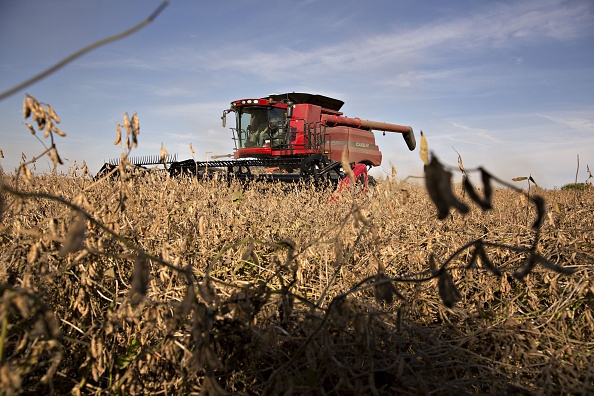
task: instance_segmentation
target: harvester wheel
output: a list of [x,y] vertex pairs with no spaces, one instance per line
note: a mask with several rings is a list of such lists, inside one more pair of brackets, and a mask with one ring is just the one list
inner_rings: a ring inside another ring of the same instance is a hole
[[328,163],[328,158],[321,154],[315,154],[303,159],[301,165],[300,170],[300,174],[303,179],[313,178],[315,184],[317,185],[319,182],[321,177],[319,173],[320,169],[324,168]]

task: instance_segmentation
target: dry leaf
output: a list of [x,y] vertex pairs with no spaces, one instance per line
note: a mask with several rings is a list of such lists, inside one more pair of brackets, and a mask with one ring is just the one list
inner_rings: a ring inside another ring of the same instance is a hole
[[204,215],[200,215],[199,219],[198,220],[198,227],[199,235],[204,236],[205,234],[205,224],[204,226],[205,219]]
[[451,207],[454,207],[463,214],[467,213],[469,209],[467,205],[457,199],[452,191],[451,180],[452,175],[451,172],[445,170],[434,155],[429,164],[424,166],[425,172],[425,181],[427,190],[431,199],[434,203],[438,211],[438,219],[444,219],[448,215]]
[[122,137],[121,126],[118,124],[116,124],[116,139],[114,143],[114,145],[117,145],[121,147],[122,143]]
[[281,320],[284,324],[289,319],[293,309],[295,297],[291,292],[290,294],[284,286],[282,290],[281,302],[278,308]]
[[125,128],[128,134],[132,133],[131,132],[129,120],[127,112],[123,115],[123,125]]
[[443,271],[438,280],[438,288],[439,294],[443,302],[446,307],[451,308],[458,302],[460,301],[462,297],[459,291],[455,285],[451,276],[447,271]]
[[30,103],[30,99],[26,96],[24,101],[23,102],[23,113],[24,119],[27,119],[31,114],[31,109],[29,103]]
[[471,269],[475,267],[476,265],[477,258],[479,253],[477,249],[475,249],[472,253],[471,257],[467,266],[466,267],[467,269]]
[[27,261],[29,264],[33,264],[38,257],[38,248],[37,244],[32,244],[28,254],[27,257]]
[[34,128],[31,124],[27,123],[25,125],[27,126],[33,136],[34,134],[35,136],[36,132]]
[[378,273],[375,278],[374,293],[374,297],[377,303],[379,304],[383,303],[390,304],[393,302],[393,295],[397,294],[394,286],[391,281],[391,278],[386,275],[382,273]]
[[354,174],[351,168],[351,166],[348,160],[348,155],[346,146],[343,150],[341,160],[343,169],[347,175],[350,179],[351,185],[354,186],[355,184],[355,179]]
[[139,121],[139,119],[136,113],[132,116],[132,118],[131,123],[134,136],[136,136],[140,134]]
[[535,230],[540,228],[544,219],[546,212],[546,203],[544,199],[542,197],[538,196],[532,196],[531,199],[535,204],[537,209],[537,217],[534,222],[531,228]]
[[463,183],[464,190],[467,192],[471,200],[473,200],[476,204],[480,206],[482,210],[488,210],[492,209],[492,206],[490,198],[481,199],[473,186],[468,178],[464,178]]
[[491,181],[492,177],[487,171],[480,167],[482,181],[483,183],[483,190],[485,198],[484,197],[484,202],[488,207],[492,208],[492,203],[493,189]]
[[435,254],[432,252],[429,256],[429,268],[433,271],[437,271],[437,264],[435,258]]
[[65,256],[66,254],[78,251],[81,247],[85,237],[86,225],[86,217],[83,213],[79,213],[75,221],[70,225],[66,239],[59,252],[60,256]]
[[60,123],[61,122],[59,117],[57,115],[52,107],[48,104],[46,105],[48,109],[49,117],[55,121],[56,123]]
[[486,268],[495,275],[498,276],[502,276],[501,272],[498,268],[494,266],[486,253],[482,244],[475,249],[475,251],[478,255],[480,257],[481,261]]
[[338,296],[334,298],[330,305],[328,314],[331,321],[334,326],[341,329],[345,328],[351,316],[351,310],[348,304],[345,295],[341,296]]
[[131,303],[136,306],[143,298],[145,296],[148,289],[150,270],[149,265],[146,259],[140,255],[136,257],[132,276],[131,285]]
[[424,131],[420,131],[421,136],[420,149],[419,155],[425,165],[429,165],[429,161],[428,146],[427,141],[423,132]]
[[[229,394],[220,386],[216,380],[213,375],[206,375],[203,380],[200,395],[217,396],[225,396]],[[209,349],[206,349],[203,354],[207,356],[209,365],[212,369],[221,367],[221,364],[216,356],[216,354]]]
[[160,160],[161,162],[165,162],[166,158],[170,155],[169,154],[166,150],[162,142],[160,153]]
[[56,146],[54,146],[52,151],[53,155],[54,156],[50,155],[50,157],[54,163],[55,166],[57,166],[57,164],[63,165],[64,164],[63,161],[59,155],[57,151]]
[[463,165],[461,156],[458,152],[458,163],[459,169],[463,172],[465,172],[465,169]]
[[243,261],[247,261],[253,255],[254,245],[253,241],[249,243],[246,250],[242,255],[241,260]]
[[179,307],[179,312],[181,316],[185,317],[189,315],[195,304],[197,300],[196,294],[193,285],[188,285],[187,290],[186,288],[186,293],[182,302]]
[[210,304],[216,301],[217,295],[215,290],[209,277],[205,277],[203,282],[198,283],[198,290],[202,299],[207,303]]
[[353,212],[353,215],[357,226],[359,222],[360,223],[366,226],[369,226],[369,221],[365,216],[362,209],[358,206],[356,206]]

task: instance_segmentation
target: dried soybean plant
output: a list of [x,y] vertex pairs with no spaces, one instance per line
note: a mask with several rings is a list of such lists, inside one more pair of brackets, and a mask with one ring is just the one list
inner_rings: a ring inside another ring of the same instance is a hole
[[[515,252],[528,254],[525,264],[512,275],[519,280],[523,279],[539,264],[547,269],[562,274],[573,274],[575,269],[557,265],[546,259],[538,250],[541,229],[546,213],[546,207],[544,198],[538,195],[530,195],[530,191],[525,192],[498,178],[482,168],[477,169],[481,177],[483,197],[481,197],[470,180],[462,164],[460,155],[458,152],[458,165],[463,174],[462,182],[463,190],[473,202],[483,211],[493,210],[493,188],[492,183],[496,182],[525,196],[534,206],[536,210],[536,218],[530,227],[535,232],[529,247],[513,246],[485,241],[481,238],[472,241],[461,247],[438,266],[435,257],[431,256],[429,261],[431,269],[438,278],[439,293],[445,305],[450,308],[462,298],[455,286],[451,276],[447,271],[447,266],[459,255],[463,254],[466,250],[473,249],[467,267],[474,268],[479,260],[487,270],[496,276],[501,276],[502,272],[497,266],[493,264],[486,253],[485,248],[505,249]],[[452,173],[444,167],[433,153],[429,158],[426,139],[422,133],[421,142],[421,158],[424,162],[425,184],[427,191],[437,210],[438,219],[445,220],[450,214],[450,210],[455,209],[463,214],[469,213],[470,207],[455,196],[452,186]],[[530,175],[529,180],[534,181]]]
[[[461,392],[490,393],[506,391],[504,380],[514,386],[550,386],[534,372],[543,360],[531,349],[524,361],[513,361],[524,352],[504,349],[521,343],[511,336],[542,344],[534,329],[506,323],[510,330],[504,333],[498,320],[480,322],[490,313],[482,304],[476,321],[467,305],[480,302],[465,285],[455,285],[461,261],[468,277],[478,274],[474,284],[486,281],[476,266],[480,260],[486,273],[504,273],[508,269],[495,264],[488,250],[507,251],[528,257],[524,266],[515,262],[517,278],[524,278],[527,302],[557,296],[534,295],[530,281],[534,266],[551,264],[538,251],[545,202],[531,196],[537,214],[528,247],[476,239],[456,249],[452,238],[441,232],[444,242],[432,234],[438,225],[463,228],[458,237],[468,238],[467,229],[482,231],[481,219],[454,193],[449,172],[435,157],[427,161],[426,187],[442,221],[436,223],[434,211],[423,190],[393,180],[379,184],[373,198],[349,191],[343,200],[328,200],[331,191],[317,191],[310,185],[289,196],[282,186],[230,185],[185,178],[170,180],[151,173],[142,178],[124,176],[116,183],[106,180],[85,187],[85,196],[71,201],[48,193],[22,192],[6,186],[2,194],[33,202],[21,214],[5,210],[2,220],[11,225],[1,231],[2,258],[9,263],[1,302],[3,315],[1,369],[3,389],[21,392],[92,394],[329,394],[409,394]],[[491,184],[498,179],[479,169],[484,186],[480,195],[468,180],[467,198],[489,213],[497,193]],[[562,368],[550,362],[550,383],[558,384]],[[573,349],[577,363],[570,367],[584,368],[584,347]],[[467,212],[468,224],[458,225],[451,209]],[[56,210],[48,204],[66,210],[60,221],[54,221]],[[511,287],[505,275],[500,277],[502,293]],[[124,207],[116,195],[124,188],[127,203]],[[133,149],[134,137],[130,134],[124,150]],[[574,380],[565,389],[580,389]],[[455,315],[467,317],[454,324]],[[555,277],[560,290],[564,281]],[[585,383],[589,377],[575,377]]]
[[[16,272],[4,267],[0,299],[2,331],[0,335],[0,379],[5,393],[17,392],[24,386],[23,381],[37,378],[35,373],[41,373],[40,384],[48,390],[53,390],[56,370],[63,358],[63,344],[68,337],[64,338],[56,317],[56,307],[49,307],[43,299],[44,290],[52,290],[54,282],[62,283],[68,289],[78,289],[78,296],[72,306],[85,316],[90,307],[82,301],[90,299],[89,291],[96,290],[98,285],[91,278],[98,270],[95,264],[84,267],[82,273],[74,269],[91,256],[118,257],[122,256],[134,260],[134,270],[131,276],[130,304],[137,305],[146,293],[148,278],[148,259],[185,276],[191,276],[187,270],[168,263],[161,258],[150,255],[97,219],[89,211],[89,203],[85,195],[79,195],[73,202],[56,195],[39,191],[26,191],[18,188],[18,178],[21,172],[29,185],[34,177],[27,167],[44,155],[49,155],[55,166],[62,163],[54,141],[54,135],[65,136],[64,132],[56,127],[60,120],[50,104],[43,104],[27,94],[24,103],[24,118],[33,118],[39,132],[44,132],[44,138],[50,138],[51,144],[41,155],[21,164],[17,173],[14,186],[7,185],[8,177],[0,181],[0,221],[4,219],[11,207],[16,217],[22,219],[15,222],[16,227],[2,227],[2,245],[12,239],[30,244],[25,263]],[[70,226],[59,229],[57,218],[28,219],[27,213],[31,212],[31,207],[44,208],[48,201],[62,205],[71,211]],[[136,145],[136,136],[139,131],[138,118],[135,114],[129,123],[124,115],[124,122],[127,133],[126,154]],[[104,352],[97,355],[95,337],[91,341],[91,355],[97,364],[87,365],[96,381],[103,370],[97,370]],[[74,319],[68,314],[59,318],[84,334],[88,330]],[[129,252],[101,247],[102,241],[119,244]],[[68,263],[64,269],[50,272],[50,268],[64,261]],[[36,135],[35,127],[30,124],[26,124],[32,134]],[[24,209],[26,200],[37,203]],[[26,227],[23,223],[34,223],[33,228]],[[74,279],[84,287],[75,287]],[[13,198],[11,205],[7,205],[8,197]],[[58,291],[59,298],[67,297]],[[2,251],[5,258],[9,251]],[[59,279],[65,276],[67,283]]]
[[[61,121],[51,105],[39,102],[36,98],[26,93],[23,103],[23,115],[25,120],[31,118],[35,126],[30,123],[25,123],[31,134],[35,136],[45,149],[42,153],[26,162],[24,160],[20,165],[17,171],[17,182],[19,174],[23,173],[26,179],[30,179],[31,173],[27,166],[34,163],[43,156],[48,155],[53,164],[54,170],[59,165],[63,165],[63,161],[58,153],[55,140],[55,136],[65,137],[66,133],[61,130],[57,126]],[[45,142],[39,138],[37,132],[42,133],[44,139],[50,139],[49,147]],[[23,153],[23,161],[25,158]]]
[[[138,143],[138,136],[140,133],[140,128],[138,115],[136,113],[130,118],[127,112],[123,114],[123,124],[116,123],[116,138],[113,144],[123,148],[118,164],[114,165],[106,162],[97,174],[96,178],[98,181],[112,177],[120,176],[125,180],[127,177],[127,169],[136,167],[128,161],[128,159],[133,149],[137,147]],[[122,131],[125,131],[125,138],[123,143],[123,136]]]

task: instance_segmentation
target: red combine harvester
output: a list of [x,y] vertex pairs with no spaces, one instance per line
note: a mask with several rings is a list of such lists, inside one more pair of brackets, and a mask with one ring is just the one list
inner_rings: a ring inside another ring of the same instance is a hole
[[[170,161],[169,171],[171,175],[191,174],[199,178],[211,178],[213,169],[222,170],[227,179],[296,182],[303,180],[328,181],[337,184],[345,175],[341,162],[344,149],[346,149],[349,164],[363,164],[368,168],[381,165],[382,155],[375,141],[373,130],[401,133],[409,149],[414,151],[416,143],[412,127],[346,117],[340,111],[343,101],[324,96],[305,93],[287,93],[283,94],[272,94],[267,97],[236,100],[232,102],[230,108],[223,112],[222,123],[226,127],[227,114],[235,112],[236,126],[232,128],[235,144],[234,159],[203,161],[198,162],[191,159],[184,161]],[[145,158],[139,161],[131,160],[135,165],[141,166],[161,163],[158,159],[153,160]],[[113,166],[116,162],[105,164]]]

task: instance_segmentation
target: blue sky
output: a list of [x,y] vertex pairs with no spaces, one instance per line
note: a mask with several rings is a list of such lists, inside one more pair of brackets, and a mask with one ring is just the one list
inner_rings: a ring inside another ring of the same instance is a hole
[[[0,102],[0,147],[5,155],[0,164],[8,173],[17,167],[23,152],[29,157],[42,152],[42,145],[27,131],[22,116],[22,102],[25,92],[53,106],[62,120],[61,127],[69,135],[56,141],[61,156],[80,164],[84,160],[95,173],[106,159],[120,156],[121,148],[113,145],[116,123],[121,123],[124,112],[139,114],[141,133],[135,155],[158,155],[162,142],[169,153],[177,153],[179,159],[191,158],[190,143],[194,146],[196,159],[204,160],[207,155],[232,153],[231,130],[221,127],[220,116],[232,100],[290,91],[323,94],[343,100],[345,116],[412,126],[418,138],[423,129],[431,149],[444,162],[456,166],[458,150],[467,168],[482,166],[504,179],[531,175],[542,187],[553,188],[574,181],[579,154],[580,164],[579,182],[587,179],[586,163],[594,170],[594,2],[590,0],[460,1],[384,1],[320,0],[298,1],[172,1],[155,21],[129,37],[102,47],[82,57],[47,78]],[[0,0],[0,93],[7,90],[92,42],[127,29],[143,20],[157,8],[161,0],[24,0],[16,1]],[[400,179],[410,175],[423,175],[418,150],[410,153],[400,135],[376,133],[376,140],[385,158],[374,174],[390,173],[390,162],[395,165]],[[37,171],[50,170],[49,160],[43,159],[37,165]]]

